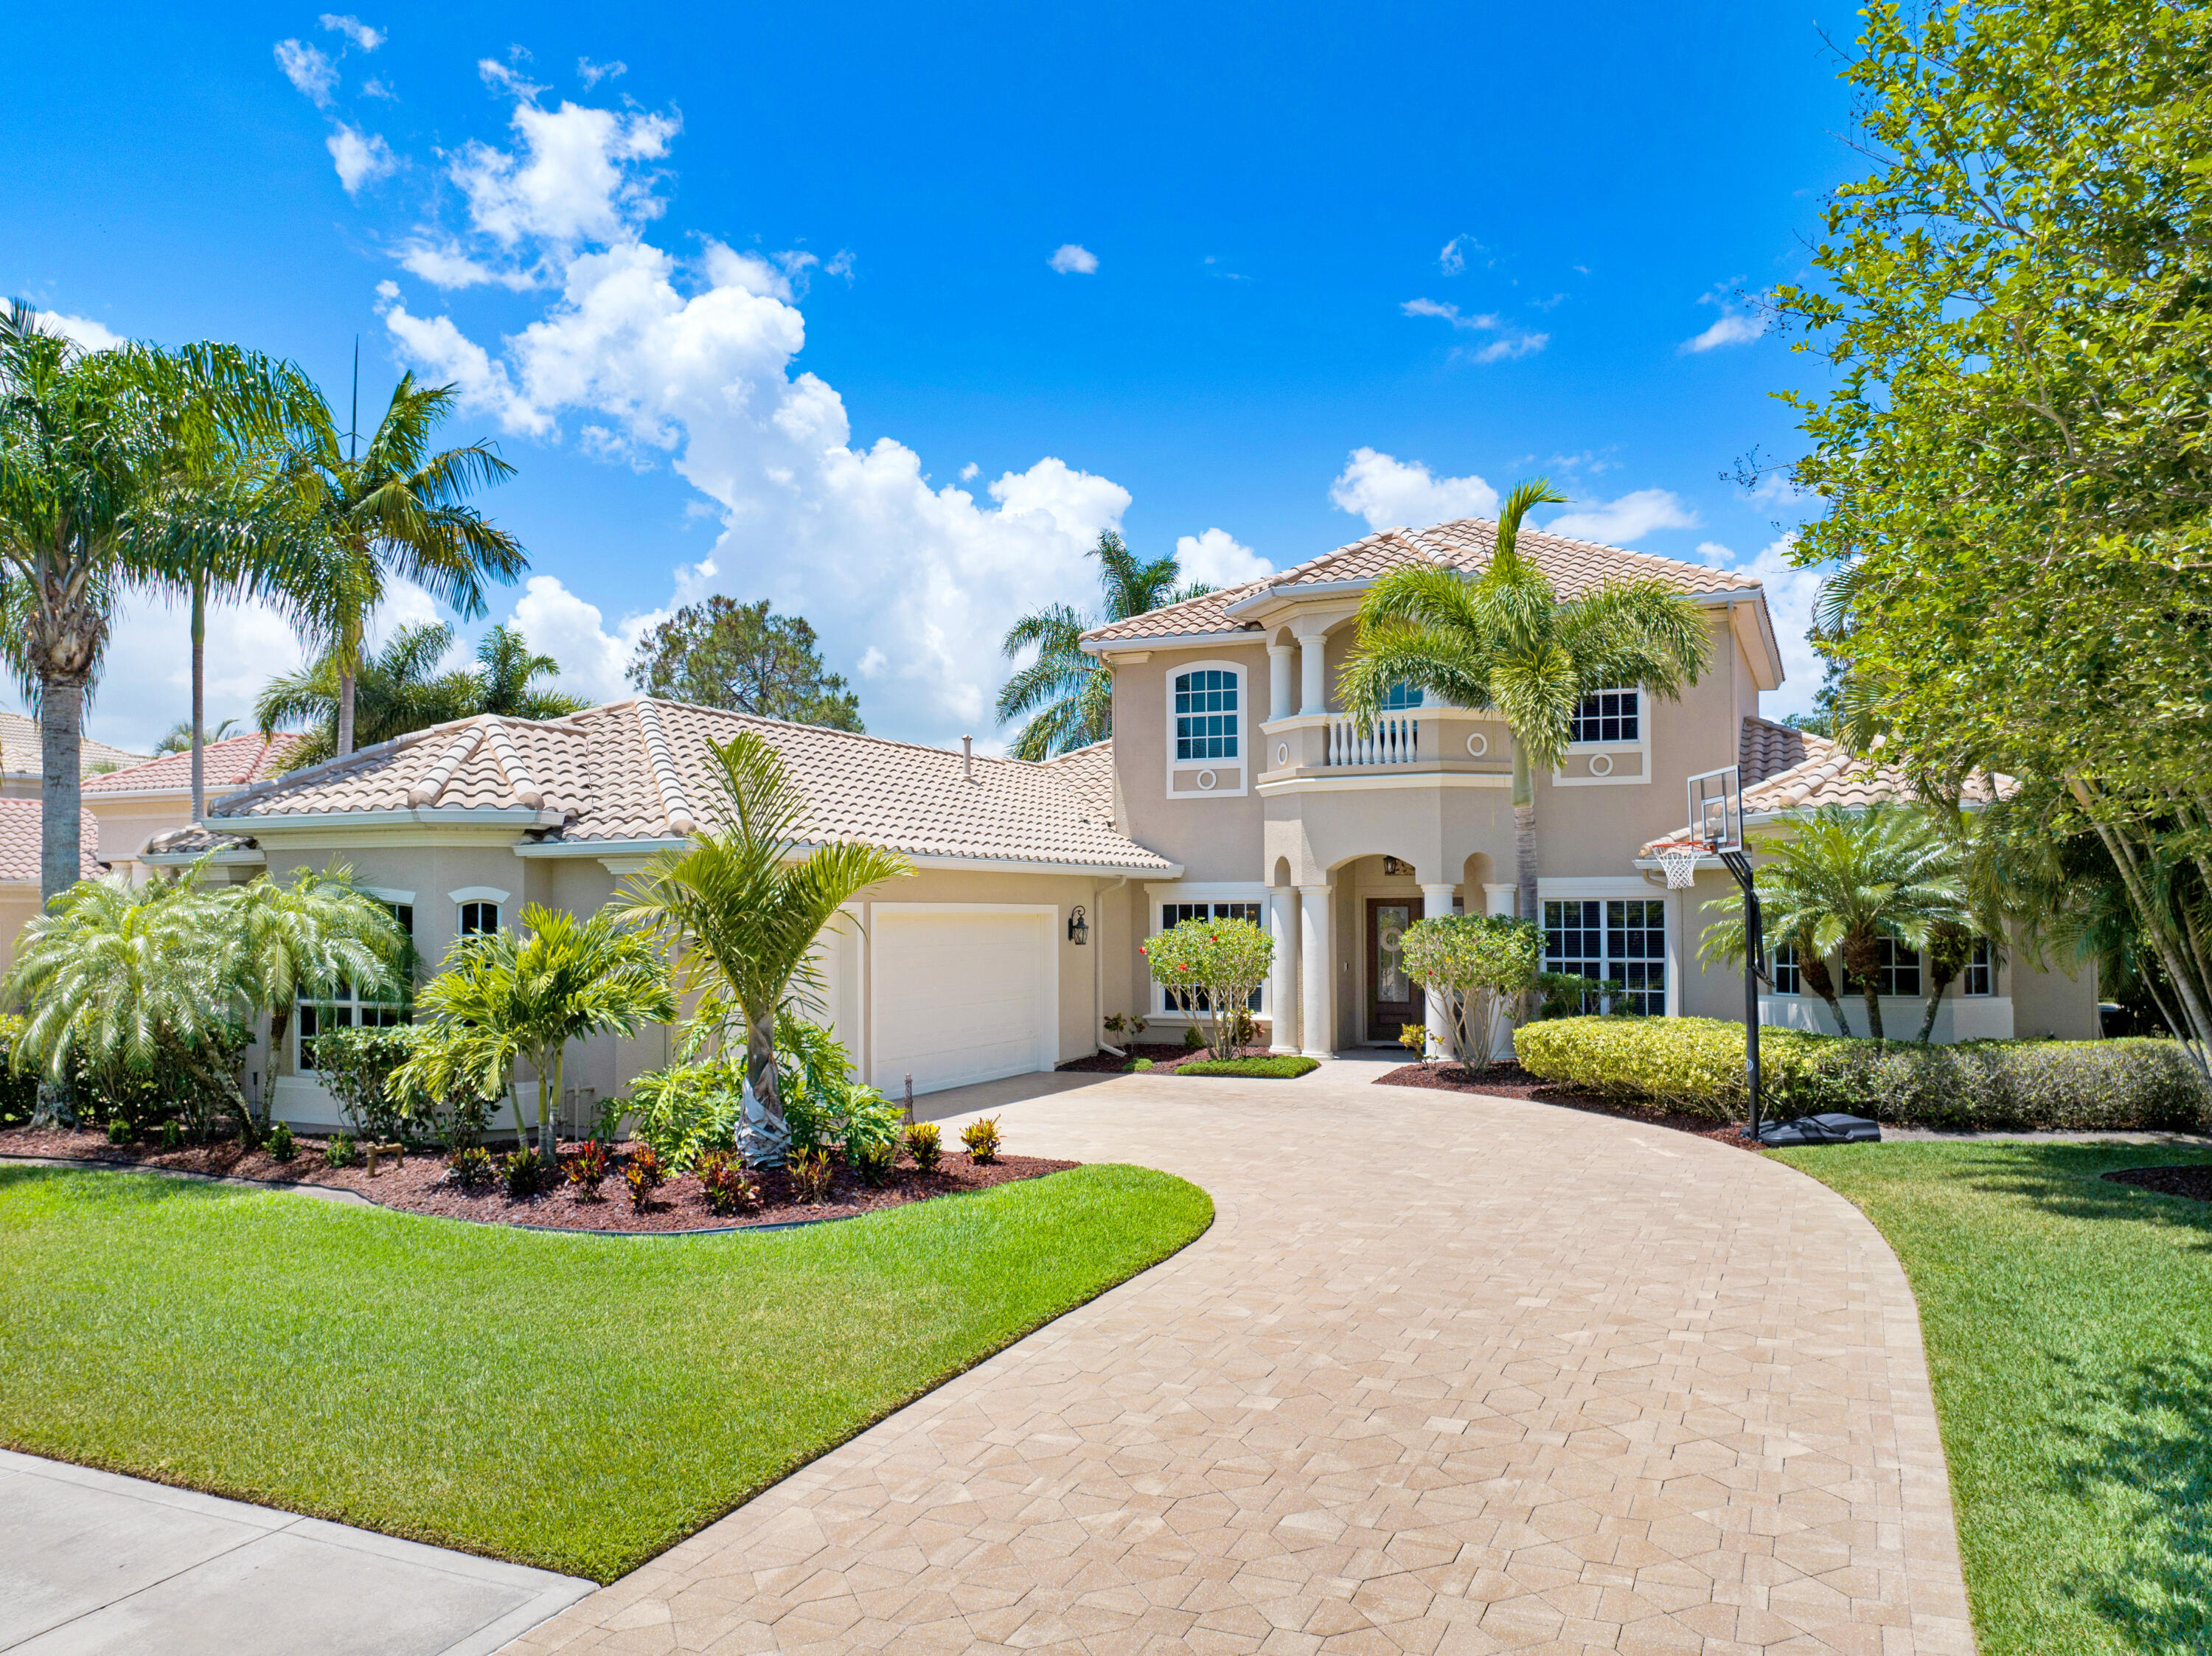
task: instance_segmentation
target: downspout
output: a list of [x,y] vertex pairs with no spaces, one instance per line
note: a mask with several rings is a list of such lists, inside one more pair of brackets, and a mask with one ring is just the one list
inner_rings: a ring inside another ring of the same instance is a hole
[[[1127,884],[1130,877],[1126,874],[1115,881],[1112,886],[1102,889],[1094,883],[1092,909],[1097,914],[1100,934],[1099,952],[1094,959],[1094,1031],[1103,1032],[1103,895],[1108,891],[1117,891]],[[1102,1033],[1099,1039],[1100,1049],[1116,1057],[1127,1057],[1127,1052],[1104,1042]]]

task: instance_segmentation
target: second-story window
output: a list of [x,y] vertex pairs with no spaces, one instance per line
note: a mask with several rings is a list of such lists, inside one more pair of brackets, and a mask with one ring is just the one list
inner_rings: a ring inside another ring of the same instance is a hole
[[500,928],[500,907],[495,901],[471,901],[460,904],[459,933],[463,937],[496,933]]
[[1574,719],[1572,740],[1577,743],[1634,742],[1640,740],[1640,694],[1635,688],[1601,690],[1583,697]]
[[1393,685],[1386,694],[1382,705],[1384,711],[1400,711],[1419,708],[1423,704],[1423,693],[1419,688],[1401,682]]
[[1176,758],[1179,761],[1233,759],[1238,757],[1238,674],[1228,669],[1200,669],[1176,675],[1173,682],[1176,726]]

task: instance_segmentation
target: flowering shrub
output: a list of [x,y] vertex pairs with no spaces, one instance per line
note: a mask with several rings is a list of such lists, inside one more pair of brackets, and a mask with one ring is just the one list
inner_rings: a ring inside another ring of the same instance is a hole
[[1455,914],[1433,916],[1414,923],[1403,932],[1401,958],[1406,974],[1443,1003],[1452,1055],[1462,1065],[1477,1070],[1491,1067],[1498,1034],[1510,1024],[1514,1002],[1536,984],[1542,961],[1543,935],[1535,923],[1492,916]]
[[1000,1134],[996,1117],[986,1117],[970,1123],[962,1131],[962,1141],[972,1161],[981,1165],[996,1162],[1000,1146]]
[[606,1146],[596,1141],[587,1142],[567,1164],[567,1180],[575,1188],[580,1200],[596,1201],[600,1199],[600,1186],[611,1168]]
[[1240,1034],[1249,1034],[1248,1004],[1267,974],[1273,959],[1273,939],[1247,919],[1191,919],[1155,936],[1142,946],[1154,981],[1162,986],[1170,1004],[1206,1026],[1206,1044],[1217,1057],[1234,1055]]

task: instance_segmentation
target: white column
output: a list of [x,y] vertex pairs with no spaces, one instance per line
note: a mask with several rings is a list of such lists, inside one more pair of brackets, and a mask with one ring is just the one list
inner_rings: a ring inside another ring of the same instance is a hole
[[1330,1017],[1333,952],[1330,938],[1330,887],[1325,885],[1297,887],[1300,906],[1301,1037],[1306,1054],[1324,1059],[1333,1054],[1333,1033]]
[[1295,889],[1287,887],[1270,889],[1268,895],[1269,926],[1275,948],[1270,974],[1268,1000],[1272,1010],[1271,1052],[1292,1054],[1299,1052],[1298,918]]
[[1486,913],[1492,917],[1514,918],[1517,906],[1517,884],[1509,883],[1486,883],[1483,888],[1486,901]]
[[1270,670],[1270,722],[1291,717],[1297,709],[1294,699],[1294,646],[1271,643],[1267,647]]
[[1297,640],[1301,655],[1302,696],[1301,713],[1309,715],[1326,713],[1325,635],[1300,635]]
[[[1426,995],[1426,1023],[1430,1052],[1448,1057],[1452,1055],[1451,1034],[1448,1013],[1443,998],[1432,992]],[[1449,917],[1452,913],[1455,886],[1452,884],[1423,883],[1420,887],[1424,901],[1424,918]]]

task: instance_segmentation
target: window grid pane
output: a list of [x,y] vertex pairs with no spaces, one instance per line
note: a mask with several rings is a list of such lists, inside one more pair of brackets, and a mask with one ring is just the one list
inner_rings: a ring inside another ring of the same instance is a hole
[[[1265,929],[1265,904],[1255,901],[1219,901],[1210,903],[1201,901],[1163,904],[1161,931],[1166,931],[1188,919],[1243,919]],[[1211,1010],[1209,997],[1201,990],[1192,996],[1194,1010]],[[1255,986],[1248,1002],[1249,1010],[1255,1014],[1261,1010],[1261,990]],[[1169,1010],[1176,1010],[1172,1001],[1165,1002]]]
[[1423,692],[1417,688],[1401,682],[1393,685],[1386,694],[1382,705],[1385,711],[1398,711],[1420,708],[1423,705]]
[[1639,739],[1640,713],[1638,690],[1632,688],[1601,690],[1583,697],[1574,720],[1572,741],[1578,743],[1612,742],[1633,742]]
[[1994,967],[1989,940],[1984,937],[1975,939],[1972,955],[1963,973],[1960,993],[1969,996],[1991,996],[1994,992]]
[[1772,952],[1770,972],[1774,994],[1796,996],[1802,992],[1800,974],[1794,944],[1784,943],[1777,946]]
[[1177,761],[1237,758],[1237,675],[1230,670],[1206,669],[1177,675],[1174,682]]
[[[314,1072],[313,1041],[318,1034],[342,1028],[394,1027],[412,1021],[404,986],[396,993],[367,994],[349,982],[343,980],[325,987],[322,994],[302,998],[297,1004],[294,1025],[297,1046],[295,1068],[303,1072]],[[384,904],[406,935],[412,937],[414,915],[411,904]]]
[[1547,969],[1623,985],[1620,994],[1593,998],[1584,1010],[1596,1011],[1616,1004],[1645,1016],[1664,1016],[1666,999],[1665,905],[1662,900],[1641,900],[1547,901],[1543,905]]

